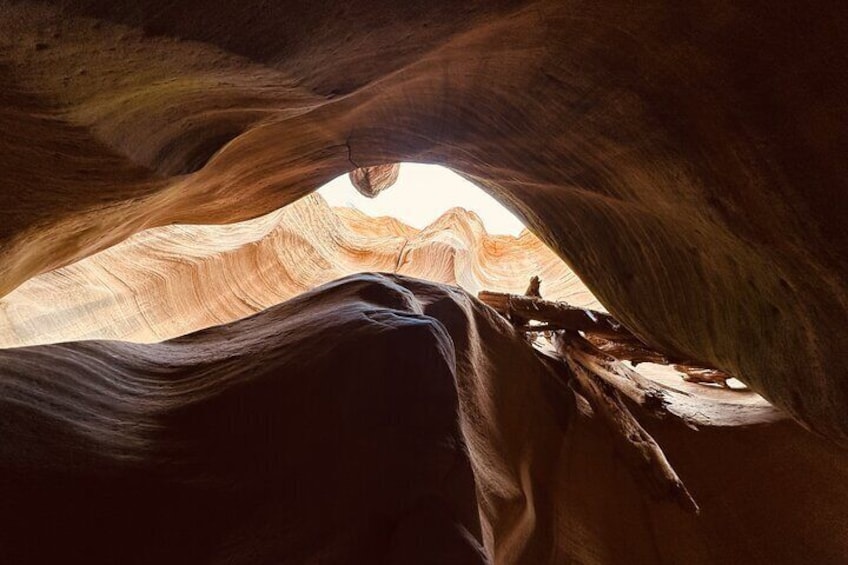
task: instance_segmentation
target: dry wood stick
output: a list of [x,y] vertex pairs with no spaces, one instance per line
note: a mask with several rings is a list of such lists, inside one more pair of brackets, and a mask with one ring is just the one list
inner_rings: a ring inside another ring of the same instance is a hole
[[625,328],[610,315],[590,310],[578,308],[562,303],[549,301],[536,297],[486,291],[481,291],[478,295],[479,300],[501,313],[510,317],[515,315],[525,319],[530,319],[560,325],[564,329],[590,332],[597,335],[613,338],[635,338],[631,332]]
[[617,389],[608,382],[594,374],[591,367],[584,367],[585,353],[577,343],[584,338],[576,334],[569,335],[565,332],[560,332],[555,340],[557,349],[566,361],[574,376],[578,390],[589,402],[595,411],[610,427],[620,452],[637,478],[644,483],[653,496],[675,502],[688,512],[697,514],[700,508],[670,464],[661,448],[649,433],[641,426],[625,404]]
[[[588,340],[599,349],[619,359],[626,359],[636,364],[644,362],[672,365],[687,376],[686,380],[693,382],[709,382],[725,386],[729,375],[705,363],[658,351],[643,342],[613,317],[605,313],[571,306],[565,303],[549,301],[536,297],[486,291],[482,291],[477,295],[481,301],[518,324],[519,330],[527,332],[536,332],[560,330],[584,332]],[[529,325],[528,320],[540,321],[544,325]]]
[[631,369],[612,356],[597,348],[592,343],[575,334],[567,343],[562,341],[566,338],[561,334],[557,334],[554,340],[557,351],[562,354],[567,349],[569,357],[579,362],[582,366],[640,406],[658,416],[663,417],[670,413],[666,409],[667,402],[665,390],[660,386]]
[[[554,331],[553,344],[574,377],[571,381],[579,393],[585,397],[610,429],[620,452],[638,480],[644,483],[653,496],[675,502],[688,512],[699,513],[699,507],[668,461],[660,446],[635,418],[624,401],[622,395],[656,415],[667,415],[665,394],[661,388],[621,363],[614,355],[641,361],[670,363],[669,357],[653,350],[608,314],[573,307],[563,303],[545,301],[538,296],[538,278],[534,276],[525,296],[483,291],[478,294],[480,300],[513,321],[521,330],[529,332]],[[528,325],[529,320],[541,321],[543,326]],[[577,332],[585,333],[591,342]]]

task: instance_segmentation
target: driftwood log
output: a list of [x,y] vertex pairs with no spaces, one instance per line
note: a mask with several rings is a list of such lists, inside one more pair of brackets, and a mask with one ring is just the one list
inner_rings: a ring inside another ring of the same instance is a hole
[[574,307],[565,303],[548,301],[536,296],[526,296],[486,291],[481,291],[478,295],[479,300],[513,321],[514,317],[542,322],[544,326],[533,326],[518,324],[519,328],[528,331],[540,331],[557,329],[589,332],[597,336],[623,340],[636,338],[632,334],[610,315],[591,310]]
[[604,422],[612,433],[617,449],[636,478],[655,499],[672,501],[689,513],[699,513],[698,505],[667,459],[661,447],[639,423],[622,398],[626,396],[648,411],[661,416],[670,415],[665,409],[665,401],[661,389],[647,382],[635,372],[609,358],[577,333],[560,331],[555,334],[553,342],[557,351],[565,361],[573,376],[572,387],[589,402],[593,410]]
[[626,359],[634,365],[644,362],[670,365],[686,375],[686,380],[720,384],[726,387],[729,376],[717,369],[657,350],[642,341],[609,314],[542,299],[539,292],[540,280],[533,276],[525,296],[485,291],[478,294],[480,300],[506,317],[518,330],[530,333],[544,332],[549,336],[570,387],[588,401],[596,415],[601,418],[611,431],[619,451],[636,478],[654,498],[672,501],[688,512],[699,513],[698,505],[667,459],[661,447],[640,424],[629,408],[626,399],[654,417],[674,417],[666,408],[666,395],[662,386],[642,376],[621,361]]
[[[519,295],[487,291],[482,291],[477,295],[481,301],[511,320],[519,330],[527,332],[544,332],[560,330],[580,332],[596,347],[617,359],[630,361],[634,365],[647,362],[671,366],[684,375],[684,379],[690,382],[716,384],[728,388],[729,375],[705,362],[685,358],[666,352],[659,351],[642,341],[616,319],[607,313],[572,306],[566,303],[545,300],[538,296]],[[535,287],[531,278],[530,290]],[[538,293],[538,283],[534,284]],[[539,322],[534,325],[530,321]]]

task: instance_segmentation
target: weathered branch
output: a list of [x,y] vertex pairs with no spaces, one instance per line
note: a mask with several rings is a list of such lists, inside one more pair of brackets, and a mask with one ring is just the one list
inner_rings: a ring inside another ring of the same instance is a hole
[[[684,380],[699,383],[714,383],[727,387],[729,375],[705,363],[658,351],[643,342],[613,317],[605,313],[571,306],[565,303],[548,301],[535,296],[526,296],[486,291],[482,291],[477,295],[480,300],[511,320],[523,332],[539,332],[560,330],[584,333],[587,340],[599,350],[611,355],[614,361],[621,359],[628,360],[635,365],[645,362],[672,365],[685,375]],[[531,320],[541,322],[541,325],[529,324]],[[534,286],[532,279],[529,292]]]
[[575,360],[592,373],[623,394],[636,404],[662,418],[669,413],[664,409],[667,403],[666,394],[662,387],[631,369],[614,357],[598,349],[591,343],[578,335],[574,335],[566,341],[564,337],[570,334],[557,333],[554,339],[554,345],[558,352]]
[[614,338],[630,338],[634,335],[611,316],[600,312],[574,307],[564,303],[554,302],[535,297],[485,291],[481,291],[478,295],[479,300],[511,319],[513,316],[557,325],[561,329],[590,332],[596,335]]
[[679,372],[684,374],[683,379],[688,382],[717,384],[725,388],[731,389],[727,382],[730,376],[723,372],[715,369],[698,367],[694,367],[690,365],[682,364],[675,364],[674,369]]
[[[668,461],[659,445],[635,418],[624,401],[625,396],[637,405],[659,417],[668,416],[666,394],[661,387],[624,365],[618,358],[623,358],[638,362],[672,363],[674,358],[654,350],[640,340],[611,316],[607,314],[540,299],[538,277],[533,277],[525,296],[484,291],[479,294],[479,299],[508,318],[519,330],[527,332],[553,332],[552,343],[573,376],[570,381],[577,392],[586,398],[595,412],[610,428],[618,449],[635,476],[653,496],[675,502],[688,512],[699,513],[699,507]],[[707,379],[720,372],[710,369]],[[691,369],[690,362],[680,361],[682,365]],[[531,320],[542,324],[530,324]]]
[[619,451],[638,480],[642,482],[653,496],[675,502],[688,512],[699,513],[699,507],[668,461],[659,445],[639,423],[630,411],[621,396],[622,391],[630,397],[642,398],[640,404],[650,404],[656,400],[648,401],[650,388],[642,389],[647,384],[632,380],[636,373],[622,375],[620,363],[609,366],[609,360],[600,350],[596,356],[591,356],[592,346],[576,333],[559,332],[554,340],[557,350],[567,363],[575,378],[574,382],[579,393],[587,399],[595,411],[611,429]]
[[672,364],[668,355],[647,347],[644,343],[635,338],[631,339],[610,339],[587,333],[585,336],[587,340],[600,350],[618,359],[626,359],[636,365],[643,363]]

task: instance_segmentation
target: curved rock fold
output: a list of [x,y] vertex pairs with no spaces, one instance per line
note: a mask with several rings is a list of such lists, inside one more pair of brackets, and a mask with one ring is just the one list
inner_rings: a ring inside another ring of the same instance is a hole
[[[0,557],[5,562],[332,562],[493,561],[497,563],[836,563],[846,556],[846,446],[848,442],[848,229],[848,170],[848,4],[832,0],[728,3],[527,0],[404,2],[386,0],[221,2],[0,0],[0,347]],[[406,274],[477,289],[521,293],[530,275],[541,275],[545,298],[598,300],[644,344],[733,374],[792,418],[747,419],[683,388],[674,397],[688,410],[704,409],[700,432],[635,411],[703,510],[697,518],[646,500],[623,468],[607,433],[506,322],[456,288],[405,278]],[[513,242],[486,236],[473,216],[453,211],[425,230],[327,209],[308,195],[329,180],[354,169],[361,189],[374,193],[390,184],[396,162],[445,165],[494,195],[532,231]],[[390,271],[332,281],[358,271]]]
[[[750,426],[690,428],[641,416],[701,505],[701,516],[691,517],[675,506],[652,505],[619,460],[596,419],[581,415],[570,392],[505,320],[458,289],[399,276],[358,274],[329,284],[253,316],[159,344],[94,341],[0,350],[0,401],[2,408],[0,554],[7,562],[36,563],[83,559],[90,563],[209,562],[455,562],[460,563],[660,562],[716,563],[738,558],[754,563],[789,562],[810,558],[830,563],[845,551],[844,537],[835,537],[846,496],[838,480],[848,468],[848,459],[786,420]],[[781,543],[775,531],[788,533]]]

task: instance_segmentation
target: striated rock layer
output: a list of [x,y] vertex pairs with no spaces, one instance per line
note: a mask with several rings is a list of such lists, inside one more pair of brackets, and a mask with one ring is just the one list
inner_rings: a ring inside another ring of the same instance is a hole
[[523,293],[531,274],[541,275],[545,296],[590,308],[601,306],[571,270],[535,236],[525,231],[518,237],[488,235],[478,216],[463,209],[452,209],[422,231],[390,218],[371,218],[353,209],[331,209],[319,194],[314,194],[261,218],[225,226],[171,226],[147,230],[112,248],[64,268],[35,277],[0,300],[0,348],[85,339],[115,339],[143,342],[160,341],[211,326],[230,322],[289,299],[295,295],[345,275],[363,271],[393,272],[460,286],[475,294],[483,288]]
[[681,4],[669,1],[577,3],[554,0],[520,0],[413,3],[376,0],[297,2],[119,2],[100,0],[45,2],[0,2],[0,171],[0,294],[7,294],[33,276],[90,255],[149,227],[180,223],[228,223],[268,213],[352,169],[408,160],[444,164],[480,184],[510,207],[573,268],[610,310],[646,341],[686,356],[704,359],[742,379],[812,429],[836,441],[848,442],[847,309],[848,233],[845,229],[848,69],[848,4],[834,1]]
[[458,289],[391,275],[358,275],[329,284],[243,320],[154,345],[93,341],[0,350],[0,497],[0,560],[10,563],[432,563],[758,563],[838,562],[848,549],[843,512],[848,500],[842,481],[848,468],[848,456],[787,420],[729,427],[705,425],[698,432],[675,421],[639,416],[661,444],[702,507],[700,516],[686,514],[677,506],[648,499],[612,447],[607,431],[579,410],[572,392],[505,320]]
[[[661,350],[706,361],[742,380],[793,417],[795,422],[678,394],[679,409],[702,414],[700,431],[638,413],[704,511],[695,517],[645,497],[596,420],[505,322],[460,291],[395,275],[365,275],[330,284],[244,319],[157,344],[87,341],[0,349],[0,561],[12,563],[288,562],[633,563],[839,563],[848,555],[845,480],[848,470],[848,229],[848,170],[848,4],[831,0],[727,3],[524,0],[405,2],[382,0],[150,2],[0,0],[0,284],[6,345],[96,336],[151,341],[251,314],[324,279],[371,268],[508,291],[490,282],[527,279],[507,271],[510,264],[529,266],[477,233],[474,220],[451,215],[420,233],[346,212],[335,218],[313,206],[279,210],[343,173],[403,161],[443,164],[478,184],[513,210],[637,336]],[[321,223],[325,231],[289,231],[279,220],[288,214]],[[356,243],[371,230],[380,244]]]

